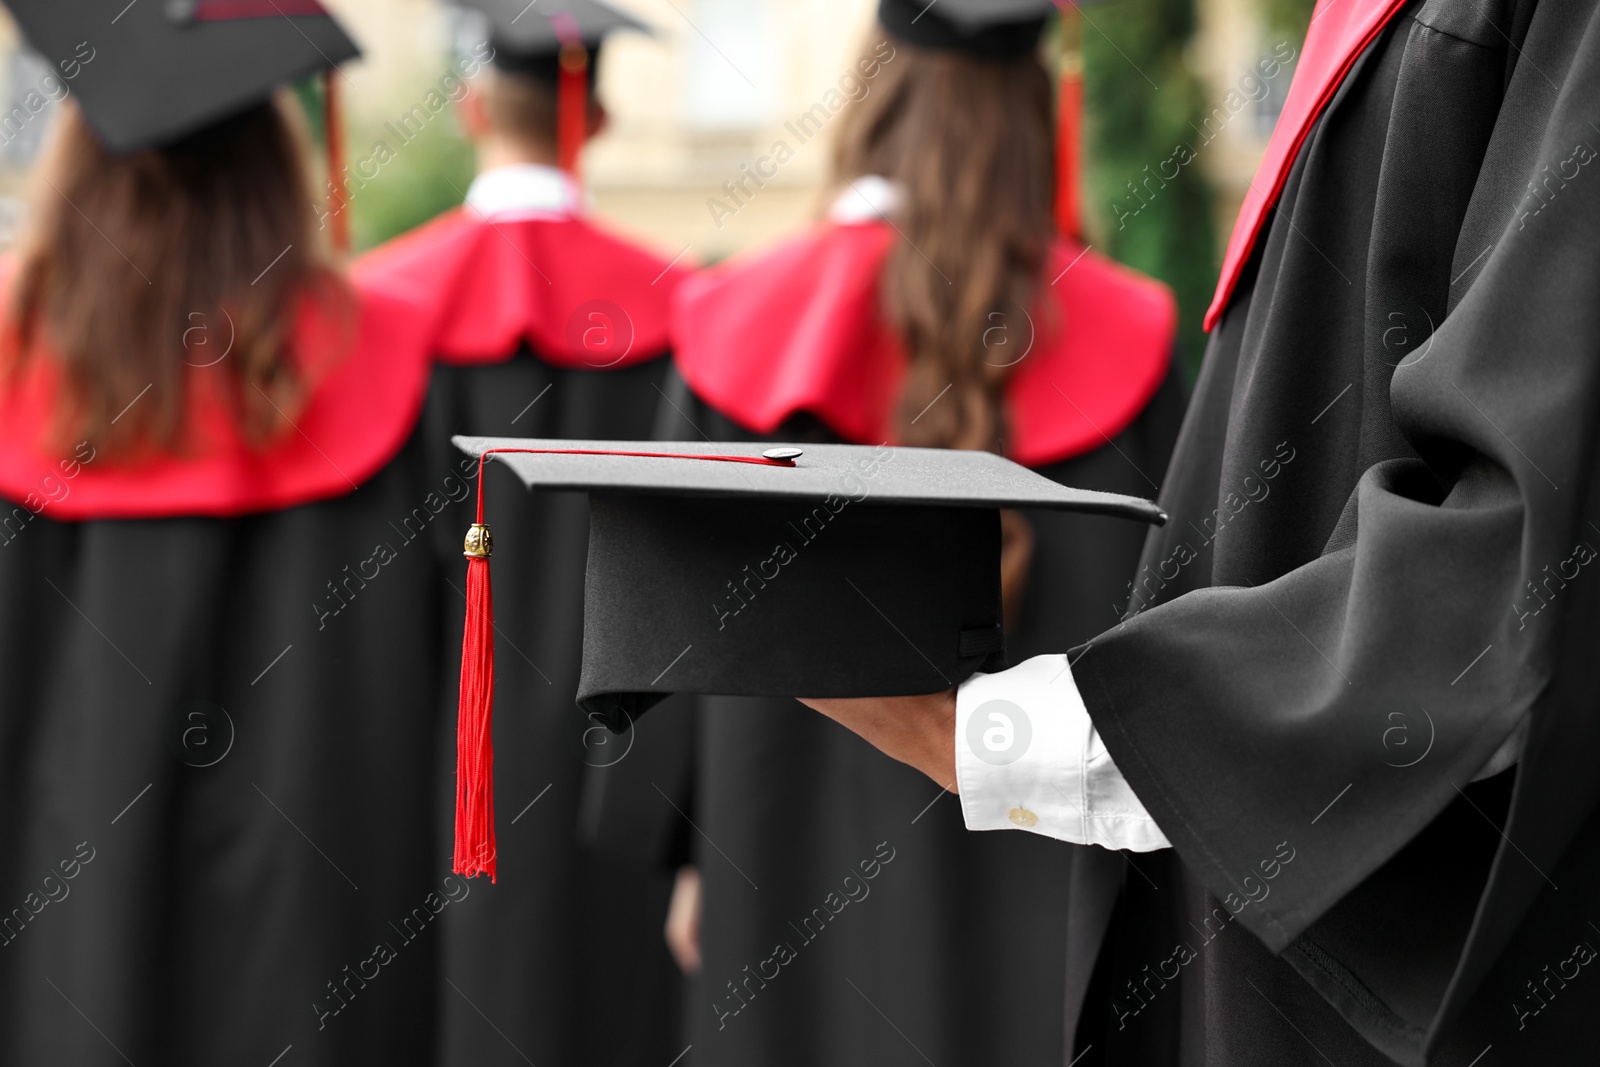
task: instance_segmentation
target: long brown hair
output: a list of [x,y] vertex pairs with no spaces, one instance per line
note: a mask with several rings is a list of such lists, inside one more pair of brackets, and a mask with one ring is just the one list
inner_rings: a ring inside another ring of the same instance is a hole
[[896,414],[900,439],[908,445],[1000,449],[1005,430],[1000,400],[1004,379],[1034,330],[1026,316],[1054,230],[1052,207],[1054,156],[1051,80],[1038,53],[995,59],[898,43],[865,97],[846,108],[835,147],[834,173],[841,189],[866,174],[896,180],[906,195],[893,217],[900,236],[882,277],[885,311],[911,360]]
[[115,156],[104,146],[73,106],[64,107],[50,148],[36,175],[32,222],[11,289],[0,371],[11,379],[32,359],[53,358],[63,372],[57,432],[92,441],[112,453],[173,448],[181,440],[187,396],[197,366],[222,376],[246,439],[261,443],[279,430],[304,399],[289,349],[297,298],[331,275],[317,243],[304,133],[277,101],[257,105],[170,146]]

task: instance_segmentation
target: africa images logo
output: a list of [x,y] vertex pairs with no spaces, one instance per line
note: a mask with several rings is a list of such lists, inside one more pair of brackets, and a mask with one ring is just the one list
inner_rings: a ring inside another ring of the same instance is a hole
[[634,324],[625,309],[611,301],[597,299],[588,301],[578,306],[569,317],[566,329],[569,350],[580,357],[588,366],[598,369],[607,369],[623,361],[631,352],[635,337]]
[[1022,707],[1008,700],[994,699],[981,704],[969,718],[966,729],[966,741],[970,750],[981,760],[994,766],[1004,766],[1016,762],[1027,752],[1032,740],[1031,721]]

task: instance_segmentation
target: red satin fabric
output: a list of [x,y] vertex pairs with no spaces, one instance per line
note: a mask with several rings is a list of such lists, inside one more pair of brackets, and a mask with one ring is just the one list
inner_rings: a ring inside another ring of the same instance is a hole
[[[286,508],[348,493],[394,458],[412,431],[426,394],[430,365],[428,349],[419,342],[418,309],[386,291],[362,291],[352,303],[341,294],[321,302],[306,300],[297,321],[293,350],[311,395],[289,428],[264,447],[253,446],[240,436],[223,377],[226,361],[187,369],[188,428],[177,453],[127,462],[74,457],[72,445],[53,446],[59,373],[47,358],[33,361],[15,388],[0,396],[0,498],[58,520],[240,515]],[[211,335],[194,334],[193,352],[209,355],[225,348],[228,326],[223,322],[196,325]],[[329,305],[346,305],[342,315]]]
[[1279,197],[1294,160],[1316,122],[1359,56],[1404,5],[1404,0],[1318,0],[1286,101],[1256,174],[1246,194],[1226,251],[1214,297],[1204,319],[1204,329],[1211,331],[1224,310],[1253,247]]
[[[848,442],[873,443],[893,439],[892,415],[907,361],[881,314],[879,277],[897,235],[887,224],[826,225],[768,252],[698,275],[684,284],[677,300],[672,342],[679,369],[700,399],[752,432],[770,434],[797,412],[811,413]],[[1035,308],[1020,324],[997,321],[990,343],[994,362],[1016,364],[1005,393],[1011,432],[1009,458],[1035,468],[1101,447],[1134,421],[1168,372],[1176,325],[1176,301],[1167,287],[1063,238],[1050,251]]]
[[525,340],[539,357],[555,366],[574,369],[624,367],[661,355],[667,348],[669,303],[674,289],[691,271],[681,263],[673,264],[578,217],[498,215],[491,220],[463,206],[365,255],[352,269],[357,280],[406,287],[427,310],[427,343],[440,361],[452,365],[477,365],[506,361]]
[[259,18],[284,18],[294,16],[328,17],[329,13],[318,0],[198,0],[189,18],[196,22],[225,21]]

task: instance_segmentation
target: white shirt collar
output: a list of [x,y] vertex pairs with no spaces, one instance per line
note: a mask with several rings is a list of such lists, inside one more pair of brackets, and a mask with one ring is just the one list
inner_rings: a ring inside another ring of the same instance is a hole
[[466,195],[466,205],[486,217],[575,217],[585,213],[585,198],[581,189],[567,174],[555,167],[538,164],[515,164],[494,168],[480,173],[471,184]]
[[904,199],[904,189],[899,183],[877,175],[865,175],[848,181],[829,209],[828,218],[838,224],[859,224],[873,222],[889,217],[899,210]]

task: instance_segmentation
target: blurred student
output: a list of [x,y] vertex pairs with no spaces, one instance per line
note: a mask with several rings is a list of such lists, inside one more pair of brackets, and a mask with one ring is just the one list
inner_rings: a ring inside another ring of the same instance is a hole
[[429,494],[466,493],[466,483],[425,479],[429,434],[421,428],[430,367],[414,308],[385,294],[353,291],[318,241],[302,117],[278,87],[358,54],[345,32],[314,4],[258,18],[229,5],[131,5],[116,18],[70,5],[10,2],[27,41],[54,68],[76,71],[36,176],[30,231],[16,261],[6,261],[0,404],[0,815],[0,1063],[267,1063],[288,1053],[296,1064],[430,1063],[439,914],[461,906],[473,889],[443,866],[431,826],[442,585],[438,557],[403,529]]
[[[1141,496],[1156,492],[1183,412],[1183,396],[1172,364],[1175,306],[1165,287],[1096,255],[1056,226],[1052,82],[1039,53],[1049,4],[932,7],[887,1],[858,68],[864,89],[840,116],[833,171],[837,196],[824,221],[802,235],[685,283],[675,308],[675,363],[664,437],[825,441],[997,450],[1065,484]],[[694,821],[667,932],[680,961],[697,972],[688,1012],[697,1065],[903,1062],[914,1050],[933,1063],[1035,1064],[1061,1061],[1067,928],[1061,916],[1076,851],[1016,835],[965,835],[959,808],[919,776],[790,700],[704,697],[696,714],[692,784],[675,801]],[[1127,600],[1126,571],[1138,557],[1138,530],[1082,515],[1005,514],[1002,563],[1009,654],[1018,658],[1101,630]],[[761,591],[733,574],[725,626],[762,611]],[[875,612],[866,595],[841,588],[840,613]]]
[[[463,37],[492,64],[469,83],[458,113],[479,161],[465,204],[372,252],[354,266],[357,278],[413,290],[428,309],[424,342],[439,363],[433,382],[441,432],[426,444],[442,471],[460,471],[466,457],[451,444],[450,434],[586,439],[648,438],[667,361],[669,299],[688,271],[592,222],[577,174],[580,147],[605,127],[606,113],[593,88],[602,39],[614,31],[645,28],[621,11],[593,0],[573,0],[556,11],[484,0],[473,4]],[[497,497],[496,539],[518,547],[495,564],[496,629],[505,650],[497,662],[499,705],[494,721],[495,787],[499,802],[495,883],[475,882],[471,902],[443,914],[440,1063],[498,1062],[510,1043],[537,1063],[665,1063],[677,1054],[678,980],[657,933],[670,886],[664,876],[616,866],[579,848],[574,829],[585,764],[608,763],[627,747],[583,720],[574,703],[580,662],[588,506],[582,494],[529,493],[500,465],[489,465],[489,492]],[[449,504],[438,525],[442,550],[455,557],[445,630],[459,658],[465,587],[460,572],[461,534],[471,521],[471,498]],[[447,820],[454,804],[456,688],[442,689],[438,814]],[[614,1002],[628,1003],[629,1025],[607,1026],[607,1013]]]

